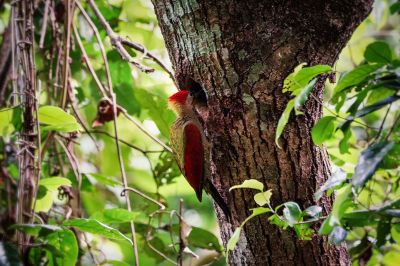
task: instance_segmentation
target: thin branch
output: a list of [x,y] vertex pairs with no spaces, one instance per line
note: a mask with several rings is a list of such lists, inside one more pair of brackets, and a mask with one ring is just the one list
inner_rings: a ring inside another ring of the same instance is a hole
[[183,227],[183,221],[182,217],[183,213],[183,199],[180,199],[179,210],[179,252],[177,258],[178,265],[182,266],[183,260],[183,254],[185,247],[185,243],[184,239],[185,239]]
[[[111,76],[108,64],[107,56],[106,55],[106,51],[99,32],[96,26],[90,17],[80,3],[77,1],[76,3],[78,8],[85,19],[86,20],[93,31],[100,49],[101,54],[105,65],[106,72],[106,76],[108,83],[108,89],[112,88],[111,79],[112,81]],[[112,96],[108,96],[103,86],[100,81],[98,81],[101,86],[100,88],[103,94],[103,96],[108,99]],[[99,80],[97,77],[97,75],[92,67],[90,71],[92,75]],[[87,54],[81,42],[80,46],[82,51]],[[90,62],[90,61],[86,55],[87,61],[87,63]],[[76,29],[75,29],[77,37],[79,35]],[[80,37],[79,40],[80,42]]]
[[142,192],[134,188],[128,187],[124,187],[121,193],[122,198],[123,197],[126,196],[126,191],[128,191],[133,192],[146,199],[159,206],[160,207],[159,210],[156,211],[150,214],[149,216],[153,216],[157,213],[164,211],[166,208],[163,204],[159,202],[148,196]]
[[168,68],[164,62],[152,53],[147,50],[144,46],[138,43],[133,42],[129,40],[121,38],[121,42],[124,46],[125,45],[142,53],[145,55],[145,58],[148,58],[152,60],[160,66],[170,77],[174,83],[176,85],[177,85],[173,72]]
[[[145,155],[149,153],[159,153],[163,152],[163,150],[157,151],[150,150],[148,151],[141,148],[137,146],[132,144],[127,141],[120,139],[119,140],[120,142],[127,146],[140,152]],[[115,136],[105,131],[97,130],[92,130],[88,132],[91,133],[98,134],[102,134],[114,139],[115,139]]]
[[381,134],[385,123],[390,110],[392,105],[392,102],[387,109],[387,110],[380,126],[376,137],[375,138],[376,140],[379,139],[379,138]]
[[[102,95],[108,99],[110,99],[109,98],[105,89],[103,85],[97,75],[91,63],[90,62],[89,58],[83,45],[80,37],[75,25],[73,25],[73,29],[76,40],[81,51],[83,60],[84,60],[89,71],[94,79],[95,82],[100,91],[101,91]],[[78,8],[80,8],[80,4],[77,2],[76,1]]]
[[126,118],[130,121],[144,133],[149,137],[156,142],[161,146],[167,151],[170,153],[172,153],[172,149],[159,139],[150,133],[139,123],[128,114],[126,110],[122,110],[122,112]]
[[42,25],[40,37],[39,46],[40,49],[43,49],[44,45],[44,43],[47,27],[48,22],[47,24],[48,19],[49,11],[50,0],[46,0],[45,5],[44,11],[44,15]]
[[105,30],[107,34],[110,39],[112,46],[118,51],[122,58],[122,59],[127,61],[131,63],[140,70],[145,73],[149,73],[154,72],[154,69],[145,66],[141,64],[132,58],[123,45],[121,41],[121,38],[115,33],[102,14],[93,0],[87,0],[87,2],[90,6],[91,7],[100,23]]
[[61,98],[60,105],[61,108],[64,109],[66,105],[67,101],[68,82],[70,70],[69,69],[69,57],[70,51],[71,29],[73,11],[73,8],[71,4],[71,0],[66,0],[66,23],[65,25],[66,31],[64,43],[64,49],[63,53],[64,57],[63,68],[63,81]]

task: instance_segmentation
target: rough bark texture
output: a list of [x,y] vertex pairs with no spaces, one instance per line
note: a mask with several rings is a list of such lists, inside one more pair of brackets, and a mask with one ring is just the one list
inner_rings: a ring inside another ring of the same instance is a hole
[[[213,182],[227,199],[233,215],[232,224],[225,221],[219,210],[218,216],[223,240],[225,244],[235,229],[250,213],[249,209],[255,207],[252,191],[240,190],[228,193],[229,187],[242,183],[244,179],[254,178],[263,182],[273,193],[273,205],[295,200],[304,208],[314,204],[313,193],[329,175],[330,167],[326,151],[313,145],[309,131],[322,113],[322,106],[312,97],[304,108],[305,115],[291,118],[280,141],[282,150],[274,144],[276,126],[289,97],[281,92],[284,78],[300,63],[332,65],[355,29],[371,10],[372,0],[288,1],[263,1],[253,0],[239,1],[153,0],[155,8],[180,88],[194,89],[194,84],[186,81],[195,80],[205,91],[208,98],[209,117],[205,122],[206,133],[212,145],[211,158]],[[238,246],[230,256],[230,265],[349,265],[345,247],[328,246],[327,239],[316,236],[312,241],[299,241],[291,230],[281,231],[275,226],[270,225],[265,217],[258,217],[246,225]],[[315,87],[314,97],[322,100],[322,83]],[[319,202],[327,212],[331,206],[330,199],[324,199]]]

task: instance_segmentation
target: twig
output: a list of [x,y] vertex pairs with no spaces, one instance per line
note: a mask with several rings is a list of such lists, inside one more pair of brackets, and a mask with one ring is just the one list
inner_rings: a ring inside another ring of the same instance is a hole
[[127,46],[138,51],[142,53],[144,53],[145,57],[151,59],[161,67],[170,77],[174,83],[176,85],[177,85],[176,81],[172,72],[161,59],[160,59],[152,53],[149,51],[142,45],[138,43],[133,42],[129,40],[121,38],[121,42],[122,44]]
[[64,52],[63,73],[63,78],[62,93],[61,97],[60,106],[63,110],[65,108],[67,101],[68,90],[69,68],[69,57],[70,49],[71,29],[72,19],[73,11],[72,13],[73,8],[71,5],[71,0],[66,0],[66,23],[65,25],[66,31],[64,43],[64,49],[63,54]]
[[40,39],[39,44],[39,48],[42,49],[43,49],[44,45],[44,41],[46,33],[47,27],[47,23],[49,11],[50,0],[46,0],[45,5],[44,11],[44,15],[42,25]]
[[389,106],[387,110],[380,126],[376,137],[375,138],[376,140],[379,139],[380,136],[382,132],[383,128],[384,125],[387,117],[391,108],[392,104],[393,103],[389,104]]
[[[148,151],[141,148],[126,141],[121,139],[119,139],[120,142],[127,146],[140,152],[145,155],[146,155],[149,153],[159,153],[163,152],[163,150],[157,151],[156,149],[155,151],[151,150]],[[97,130],[92,130],[88,132],[91,133],[98,134],[102,134],[114,139],[115,139],[115,136],[105,131]]]
[[126,118],[130,121],[144,133],[149,137],[156,142],[161,146],[167,151],[170,153],[172,153],[172,149],[159,139],[151,134],[139,123],[135,120],[128,114],[126,110],[122,110],[122,112]]
[[121,193],[122,198],[123,197],[126,196],[126,191],[128,191],[133,192],[146,199],[159,206],[160,208],[160,209],[154,212],[149,215],[151,217],[160,212],[164,211],[166,208],[163,204],[159,202],[148,196],[142,192],[134,188],[128,187],[124,187]]
[[[83,60],[84,60],[89,71],[94,79],[95,82],[97,86],[101,92],[103,96],[104,97],[108,99],[110,99],[109,98],[105,89],[104,88],[103,84],[100,81],[88,57],[85,49],[83,45],[80,37],[75,26],[76,25],[73,25],[73,29],[76,40],[81,51]],[[76,1],[78,8],[80,8],[80,4],[77,2]]]
[[123,60],[125,60],[131,63],[140,70],[145,73],[149,73],[154,72],[154,69],[145,66],[134,60],[130,55],[122,44],[121,39],[113,30],[104,17],[96,5],[93,0],[87,0],[87,2],[90,6],[91,7],[100,23],[105,30],[108,36],[113,47],[118,51],[121,56]]
[[[90,17],[80,3],[77,1],[76,3],[78,8],[85,19],[86,20],[93,31],[100,49],[104,64],[105,64],[106,76],[108,83],[108,89],[112,88],[111,79],[112,81],[110,72],[105,48],[103,43],[99,32],[96,26]],[[98,82],[99,89],[101,89],[103,96],[108,99],[112,96],[107,95],[107,94],[97,76],[92,66],[91,70],[90,71],[93,77],[97,78]],[[89,63],[90,62],[86,54],[86,52],[81,42],[79,46],[80,46],[82,51],[82,53],[86,55],[87,63]],[[75,28],[76,34],[76,36],[80,36],[79,35],[76,29]],[[100,83],[101,85],[100,87],[99,85]],[[79,40],[80,42],[80,37]]]
[[185,238],[183,230],[183,221],[182,217],[183,213],[183,199],[180,199],[179,210],[179,252],[177,258],[178,265],[182,266],[183,260],[183,252],[185,248],[185,244],[184,239]]
[[[121,175],[122,180],[124,189],[128,188],[127,178],[126,175],[123,160],[121,151],[120,147],[118,130],[117,121],[117,110],[116,97],[113,91],[111,86],[109,89],[112,97],[114,121],[114,131],[116,142],[115,140],[117,152]],[[135,260],[135,266],[139,266],[139,257],[137,245],[136,235],[134,222],[130,220],[130,225],[132,236],[132,240],[134,252]],[[130,211],[132,210],[129,195],[125,193],[125,199],[127,206],[127,210]]]
[[390,136],[397,124],[400,120],[400,115],[398,115],[392,126],[387,135],[385,139],[386,139],[386,141],[388,140]]

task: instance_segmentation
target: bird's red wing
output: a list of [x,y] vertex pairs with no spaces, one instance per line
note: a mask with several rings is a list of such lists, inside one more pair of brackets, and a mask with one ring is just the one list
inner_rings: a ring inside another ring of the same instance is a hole
[[188,123],[184,128],[184,139],[185,143],[184,156],[184,167],[186,179],[196,192],[197,197],[201,202],[202,198],[203,181],[204,169],[204,153],[202,141],[202,136],[198,126],[192,123]]

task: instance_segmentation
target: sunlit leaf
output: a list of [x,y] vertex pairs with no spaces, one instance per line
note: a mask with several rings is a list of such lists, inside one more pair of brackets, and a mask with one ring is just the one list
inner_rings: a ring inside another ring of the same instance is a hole
[[73,218],[75,219],[68,220],[63,223],[63,226],[69,226],[74,227],[84,232],[86,232],[103,236],[110,239],[121,240],[125,240],[131,243],[132,243],[131,240],[124,235],[119,231],[107,225],[96,220],[91,219],[77,218]]
[[394,146],[394,142],[380,142],[370,147],[363,151],[359,159],[359,161],[355,169],[355,172],[352,179],[352,182],[355,187],[358,188],[364,185],[374,174],[377,168],[382,161],[386,155]]
[[140,214],[136,212],[132,212],[125,209],[119,208],[113,208],[111,209],[107,209],[94,213],[91,217],[91,219],[94,219],[107,224],[112,223],[123,223],[133,221]]
[[231,187],[229,190],[230,191],[234,189],[245,188],[255,189],[261,191],[263,191],[264,187],[263,183],[260,182],[260,181],[253,179],[247,179],[249,180],[245,180],[241,185],[236,185]]
[[335,88],[335,94],[336,94],[343,90],[347,88],[358,84],[361,82],[365,81],[369,76],[371,74],[383,66],[383,64],[375,64],[371,65],[369,64],[365,64],[367,65],[363,65],[359,66],[345,75],[338,83]]
[[259,206],[263,206],[267,204],[269,205],[270,203],[270,199],[272,195],[271,189],[264,192],[261,192],[254,195],[254,200]]
[[298,68],[285,79],[284,84],[284,91],[290,91],[295,92],[293,91],[299,90],[293,95],[299,95],[305,86],[310,83],[310,81],[320,74],[322,74],[330,72],[332,68],[330,66],[326,65],[316,65],[314,66],[308,67],[304,67],[298,70]]
[[227,252],[232,251],[233,251],[239,240],[240,239],[241,227],[237,227],[234,232],[230,238],[227,244]]
[[121,185],[121,182],[115,179],[114,177],[108,176],[103,175],[95,173],[86,173],[85,175],[87,176],[95,179],[101,183],[105,185],[113,186]]
[[378,63],[389,63],[392,59],[392,52],[389,46],[386,42],[378,41],[377,41],[368,45],[365,51],[364,55],[365,59],[369,62]]
[[350,199],[351,191],[352,187],[351,184],[348,184],[343,187],[338,190],[337,189],[336,197],[332,209],[332,218],[331,216],[332,222],[337,223],[339,224],[342,217],[345,212],[350,206],[352,204]]
[[75,117],[67,113],[62,109],[58,107],[54,106],[41,106],[38,111],[38,118],[40,123],[46,125],[43,129],[48,130],[52,130],[64,132],[72,132],[81,130],[81,127],[75,118]]
[[39,184],[39,190],[37,200],[35,206],[35,211],[38,212],[42,211],[43,212],[47,212],[51,208],[53,204],[53,200],[55,199],[58,194],[58,188],[62,186],[71,186],[71,182],[69,179],[61,177],[50,177],[48,178],[44,178],[40,179]]
[[289,101],[287,105],[278,122],[278,123],[275,136],[275,142],[278,147],[280,147],[279,143],[278,141],[285,127],[288,122],[292,109],[293,111],[294,105],[294,99],[293,99]]
[[327,116],[322,118],[321,118],[314,126],[311,131],[312,138],[314,143],[317,145],[322,145],[324,141],[328,140],[329,139],[333,136],[335,130],[335,126],[334,122],[337,118],[333,116]]

